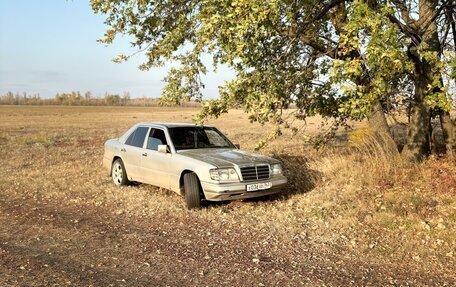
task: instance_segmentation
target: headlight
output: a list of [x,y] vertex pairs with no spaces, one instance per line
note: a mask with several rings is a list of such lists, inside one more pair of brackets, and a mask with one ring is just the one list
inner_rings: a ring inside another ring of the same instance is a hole
[[280,164],[274,164],[272,165],[271,166],[271,175],[283,174],[282,173],[282,165]]
[[212,169],[209,171],[211,179],[213,180],[225,182],[230,181],[238,181],[239,179],[238,175],[234,168],[225,168],[223,169]]

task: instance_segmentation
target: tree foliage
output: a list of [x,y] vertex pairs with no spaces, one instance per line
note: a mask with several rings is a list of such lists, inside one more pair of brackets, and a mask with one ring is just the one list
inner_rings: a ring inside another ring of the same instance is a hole
[[[208,71],[201,59],[205,55],[211,55],[215,66],[226,64],[236,72],[236,78],[220,88],[220,98],[205,103],[198,117],[200,122],[209,116],[218,116],[233,107],[242,107],[249,115],[251,120],[287,126],[281,110],[293,104],[297,107],[296,117],[301,119],[316,114],[335,119],[337,123],[344,123],[349,119],[358,120],[373,116],[375,108],[387,112],[404,104],[415,107],[417,121],[424,121],[429,110],[450,111],[452,104],[447,82],[454,78],[454,52],[441,53],[448,50],[447,36],[455,33],[448,28],[455,22],[448,16],[453,15],[452,1],[422,0],[417,1],[385,0],[352,1],[330,0],[214,0],[210,1],[184,0],[150,1],[144,0],[91,0],[94,12],[105,14],[109,28],[101,42],[110,44],[118,34],[133,37],[132,46],[146,55],[147,61],[139,67],[145,69],[160,66],[167,62],[178,62],[177,67],[172,69],[166,79],[167,84],[162,94],[162,102],[177,104],[190,99],[201,100],[203,83],[200,77]],[[426,145],[426,141],[416,141],[416,133],[409,136],[411,144]],[[131,55],[118,55],[116,61],[127,61]],[[272,135],[280,134],[280,129],[276,129]],[[411,121],[412,125],[419,126],[419,122]]]

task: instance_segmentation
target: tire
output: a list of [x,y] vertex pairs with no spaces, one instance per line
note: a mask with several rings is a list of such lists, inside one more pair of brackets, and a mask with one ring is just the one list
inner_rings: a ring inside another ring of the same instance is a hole
[[194,173],[188,173],[184,175],[184,181],[185,197],[186,205],[188,209],[199,208],[201,207],[201,193],[199,180],[196,174]]
[[113,183],[117,186],[124,186],[129,184],[130,183],[127,176],[126,170],[124,166],[123,161],[119,158],[113,162],[111,170],[111,175]]

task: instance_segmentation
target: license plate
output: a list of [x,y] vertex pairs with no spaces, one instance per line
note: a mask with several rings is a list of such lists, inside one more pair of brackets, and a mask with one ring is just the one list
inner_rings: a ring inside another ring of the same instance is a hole
[[252,191],[263,190],[268,189],[272,187],[272,183],[270,182],[266,182],[264,183],[260,183],[250,184],[246,185],[246,191]]

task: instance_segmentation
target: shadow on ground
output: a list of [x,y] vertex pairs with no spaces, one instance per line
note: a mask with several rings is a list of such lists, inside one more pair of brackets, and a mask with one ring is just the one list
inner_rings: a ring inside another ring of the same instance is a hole
[[283,191],[279,197],[285,199],[293,195],[306,193],[312,191],[320,180],[323,174],[319,171],[309,168],[309,160],[306,156],[302,155],[274,154],[273,157],[279,159],[283,164],[283,171],[288,180],[288,184],[287,188]]

